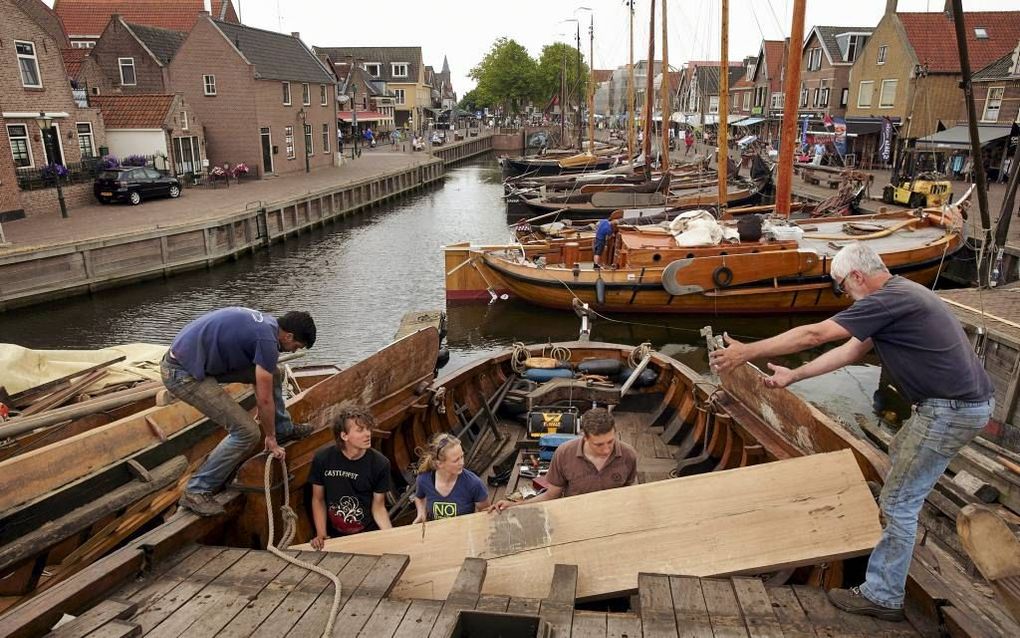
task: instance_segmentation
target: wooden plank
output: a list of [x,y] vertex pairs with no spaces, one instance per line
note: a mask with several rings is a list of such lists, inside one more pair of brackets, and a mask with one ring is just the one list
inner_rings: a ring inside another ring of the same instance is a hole
[[23,405],[25,401],[30,401],[41,397],[45,393],[52,390],[65,383],[77,377],[99,370],[106,368],[114,364],[124,361],[127,357],[123,355],[105,362],[90,366],[46,382],[37,386],[15,393],[9,396],[10,405],[18,406]]
[[441,611],[444,602],[433,600],[413,600],[403,619],[394,633],[392,638],[426,638],[430,633],[437,617]]
[[[0,511],[31,500],[122,459],[149,446],[160,442],[160,437],[153,432],[146,419],[155,421],[166,436],[172,435],[206,418],[197,410],[182,401],[168,406],[151,408],[114,422],[0,462],[0,475],[7,477],[4,490],[0,491]],[[224,388],[238,402],[253,393],[248,385],[232,384]]]
[[678,634],[678,620],[675,616],[673,599],[671,591],[670,576],[642,573],[638,577],[638,594],[640,602],[640,614],[644,638],[676,638]]
[[702,589],[713,632],[717,638],[746,638],[748,634],[740,607],[730,579],[702,579]]
[[472,609],[476,606],[482,586],[486,576],[487,566],[485,561],[477,558],[470,558],[464,560],[453,585],[429,635],[434,638],[445,638],[450,635],[456,624],[460,611]]
[[642,635],[642,628],[640,617],[634,614],[628,613],[624,614],[610,613],[607,616],[607,638],[640,638]]
[[607,612],[593,612],[580,610],[574,612],[572,622],[572,627],[570,636],[574,638],[606,638],[607,634]]
[[94,631],[88,634],[88,638],[132,638],[142,635],[142,630],[140,626],[132,622],[128,622],[119,620],[113,620]]
[[515,597],[511,597],[507,609],[507,613],[533,615],[538,615],[541,605],[541,599]]
[[539,615],[542,620],[552,631],[554,636],[570,636],[571,634],[578,575],[578,570],[576,565],[555,564],[548,596],[542,601],[539,611]]
[[510,601],[509,596],[487,595],[481,595],[478,599],[475,609],[479,611],[502,612],[506,612]]
[[[880,537],[877,507],[851,451],[842,450],[720,472],[632,486],[511,508],[499,514],[480,513],[429,522],[422,527],[408,526],[325,541],[327,550],[377,555],[398,548],[409,555],[411,563],[394,592],[396,597],[445,597],[465,557],[479,557],[487,560],[488,571],[482,593],[534,598],[543,596],[542,585],[551,581],[554,563],[578,565],[578,599],[632,592],[637,588],[637,573],[683,573],[702,577],[807,565],[867,553]],[[605,518],[604,512],[632,513]],[[703,551],[709,542],[715,551]]]
[[786,638],[815,638],[817,635],[791,586],[767,586],[766,590],[772,605],[773,610],[780,624],[783,633]]
[[[394,584],[408,564],[407,556],[389,554],[382,556],[354,592],[338,614],[333,635],[341,638],[348,637],[356,637],[372,615],[379,603],[391,590]],[[366,635],[379,635],[370,633]]]
[[116,619],[124,620],[131,617],[137,608],[136,603],[113,599],[108,599],[100,602],[97,606],[82,614],[73,620],[55,629],[47,635],[53,638],[81,638],[110,621]]
[[814,587],[794,585],[793,590],[797,597],[809,620],[819,635],[851,636],[858,638],[869,638],[877,634],[877,626],[872,618],[860,615],[843,613],[831,604],[822,590]]
[[411,601],[382,598],[378,603],[371,616],[365,624],[361,632],[366,637],[388,637],[393,635],[403,620],[411,604]]
[[61,405],[86,388],[109,374],[106,370],[97,370],[83,376],[79,379],[73,382],[66,388],[58,390],[47,396],[40,399],[21,411],[20,417],[27,417]]
[[957,528],[961,542],[978,569],[992,587],[1005,607],[1016,620],[1020,621],[1020,542],[1006,523],[990,507],[971,504],[963,508],[957,518]]
[[748,634],[753,638],[782,638],[784,634],[763,583],[760,578],[748,577],[734,577],[731,583],[744,618]]
[[[180,608],[184,606],[211,582],[245,556],[248,552],[244,550],[231,548],[225,550],[186,579],[162,596],[149,599],[145,604],[140,606],[139,611],[132,620],[142,627],[143,632],[147,635],[169,618]],[[186,625],[180,629],[186,629]]]
[[[119,588],[115,594],[117,598],[139,602],[144,602],[158,591],[160,596],[223,551],[223,547],[189,544],[180,549],[175,555],[151,565],[150,571],[145,578],[137,578]],[[166,589],[159,590],[162,586]]]
[[[289,590],[284,598],[251,635],[266,638],[278,638],[285,635],[298,621],[323,592],[328,590],[328,595],[332,597],[332,582],[317,573],[308,573],[298,585]],[[341,574],[352,558],[349,554],[327,554],[319,561],[319,566],[328,571]],[[322,618],[322,624],[318,630],[320,635],[327,619]],[[328,610],[332,598],[319,604],[325,604]]]
[[[221,638],[245,638],[253,633],[277,608],[293,589],[297,587],[314,572],[292,564],[289,564],[275,577],[224,627],[216,634]],[[287,552],[300,560],[317,566],[327,555],[321,552]]]
[[[316,597],[309,604],[310,606],[295,624],[295,616],[292,611],[287,614],[293,626],[286,635],[296,638],[304,638],[308,636],[320,635],[326,625],[332,604],[334,592],[332,583],[321,577],[317,577],[323,584]],[[342,585],[342,595],[341,610],[362,582],[367,578],[378,561],[375,557],[354,555],[338,574]],[[279,638],[283,633],[267,633],[265,625],[259,627],[256,636]]]
[[682,638],[698,638],[704,636],[713,636],[712,629],[702,589],[701,579],[696,577],[678,576],[671,576],[669,580],[674,610],[675,622],[678,635]]

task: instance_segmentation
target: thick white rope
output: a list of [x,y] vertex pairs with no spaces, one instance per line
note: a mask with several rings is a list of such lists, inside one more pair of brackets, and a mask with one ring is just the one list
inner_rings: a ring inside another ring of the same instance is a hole
[[274,521],[271,492],[271,471],[273,456],[267,455],[264,476],[264,489],[268,518],[268,531],[267,550],[283,560],[289,563],[321,575],[329,579],[334,584],[334,597],[328,621],[322,634],[322,638],[329,638],[333,633],[334,624],[339,611],[342,599],[341,594],[342,586],[338,576],[316,565],[302,561],[281,551],[289,546],[296,532],[296,526],[297,516],[289,504],[289,487],[288,472],[285,460],[279,459],[282,468],[284,501],[281,507],[281,516],[284,523],[284,527],[279,544],[274,546],[273,539],[275,538]]

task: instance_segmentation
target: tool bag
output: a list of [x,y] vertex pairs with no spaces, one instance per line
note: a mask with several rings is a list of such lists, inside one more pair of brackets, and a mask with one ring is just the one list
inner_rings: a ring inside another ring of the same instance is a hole
[[555,433],[542,435],[539,439],[539,459],[545,461],[551,461],[556,450],[559,446],[578,437],[576,434],[567,434]]
[[577,408],[551,407],[537,407],[528,413],[527,420],[528,434],[530,438],[538,438],[546,434],[577,434],[579,425],[579,412]]

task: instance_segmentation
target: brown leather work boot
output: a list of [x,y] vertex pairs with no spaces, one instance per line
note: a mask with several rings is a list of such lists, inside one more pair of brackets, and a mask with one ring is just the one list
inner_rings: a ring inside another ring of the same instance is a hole
[[225,510],[221,504],[215,500],[214,494],[207,492],[201,492],[185,491],[179,501],[179,505],[202,517],[207,517],[225,513]]
[[871,616],[883,620],[897,622],[905,619],[903,610],[883,606],[873,602],[863,595],[858,586],[847,589],[833,589],[828,592],[828,598],[834,606],[848,613]]

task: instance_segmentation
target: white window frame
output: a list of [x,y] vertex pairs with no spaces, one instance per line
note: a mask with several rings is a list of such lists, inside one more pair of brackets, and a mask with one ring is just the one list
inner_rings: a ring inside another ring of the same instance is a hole
[[291,87],[290,82],[286,81],[282,81],[282,86],[284,93],[283,101],[283,105],[288,106],[292,105],[292,100]]
[[311,102],[311,98],[310,87],[309,83],[302,83],[302,104],[305,106],[310,106]]
[[[874,95],[874,81],[868,80],[868,81],[859,81],[857,108],[872,108],[872,106]],[[864,94],[864,89],[865,85],[868,85],[868,95],[869,99],[867,103],[863,103],[862,99]]]
[[750,111],[750,105],[751,91],[745,91],[743,96],[742,111]]
[[294,160],[296,157],[296,150],[294,144],[294,135],[293,126],[288,125],[284,127],[285,141],[285,151],[287,160]]
[[72,48],[81,49],[92,49],[95,45],[94,41],[76,40],[71,42]]
[[[15,50],[22,86],[26,88],[43,88],[43,80],[41,74],[41,69],[38,61],[37,50],[34,41],[23,41],[15,40]],[[27,84],[23,70],[21,66],[22,59],[31,60],[35,68],[35,73],[38,79],[38,84]],[[18,45],[26,45],[30,46],[32,50],[30,54],[21,53],[17,51]]]
[[877,65],[884,65],[886,62],[888,45],[880,45],[878,49],[877,58]]
[[[409,73],[409,64],[405,62],[399,62],[395,63],[391,63],[391,76],[395,78],[407,78]],[[398,68],[403,67],[403,72],[398,74]]]
[[[120,82],[121,86],[137,86],[137,70],[133,57],[118,57],[118,65],[120,77]],[[124,70],[126,66],[130,66],[134,80],[130,83],[125,81]]]
[[[879,100],[879,108],[885,109],[894,108],[895,106],[896,94],[898,87],[898,79],[885,79],[881,81]],[[892,84],[893,88],[892,93],[892,99],[888,104],[883,102],[883,98],[885,95],[887,84]]]
[[216,96],[217,94],[216,80],[214,74],[210,74],[206,75],[203,75],[203,92],[205,96]]
[[988,39],[989,37],[986,27],[974,27],[974,33],[975,39]]
[[771,93],[770,102],[770,110],[776,110],[783,109],[785,105],[784,94],[779,92]]
[[[381,75],[382,64],[379,62],[366,62],[368,63],[363,63],[362,67],[371,77],[375,78],[379,78]],[[374,74],[368,67],[374,67],[376,71]]]
[[708,103],[708,114],[715,114],[719,113],[719,95],[710,95]]
[[[989,87],[986,94],[985,105],[982,114],[981,122],[997,122],[1000,114],[1005,91],[1005,87],[1000,86],[998,87]],[[989,110],[990,106],[993,101],[993,92],[998,92],[998,98],[995,98],[996,104],[994,117],[989,117]]]
[[330,153],[330,138],[331,134],[330,130],[329,123],[322,123],[322,137],[323,153],[326,154]]
[[[799,108],[804,108],[808,107],[809,103],[809,97],[811,93],[809,89],[805,86],[802,86],[800,91],[799,100]],[[817,105],[817,87],[814,91],[815,101],[815,105]]]
[[821,79],[820,82],[819,91],[818,106],[822,108],[828,108],[829,106],[830,88],[828,79]]
[[849,87],[843,87],[841,91],[840,102],[840,108],[844,108],[848,105],[849,101]]
[[398,104],[402,105],[406,103],[406,96],[405,89],[393,89],[394,93],[395,104]]
[[181,127],[182,131],[189,131],[189,124],[188,113],[182,109],[181,114],[182,119],[181,122]]
[[328,106],[328,98],[327,85],[324,84],[320,84],[320,106]]
[[[17,139],[24,140],[27,151],[29,163],[27,166],[19,166],[15,165],[16,169],[26,168],[27,169],[35,167],[33,151],[32,152],[31,136],[28,124],[17,123],[7,124],[7,132],[9,140]],[[23,136],[21,135],[15,136],[11,134],[11,127],[23,127],[25,132]],[[15,159],[13,152],[13,145],[11,143],[12,161]]]
[[808,70],[812,71],[820,69],[821,65],[821,57],[822,51],[820,47],[813,47],[809,52]]
[[[76,122],[76,128],[79,145],[79,151],[81,151],[82,141],[82,136],[85,135],[88,139],[90,152],[87,157],[91,158],[96,158],[97,152],[93,128],[91,122]],[[88,127],[88,133],[83,133],[77,128],[84,125]],[[82,156],[81,159],[85,159],[87,156]]]

